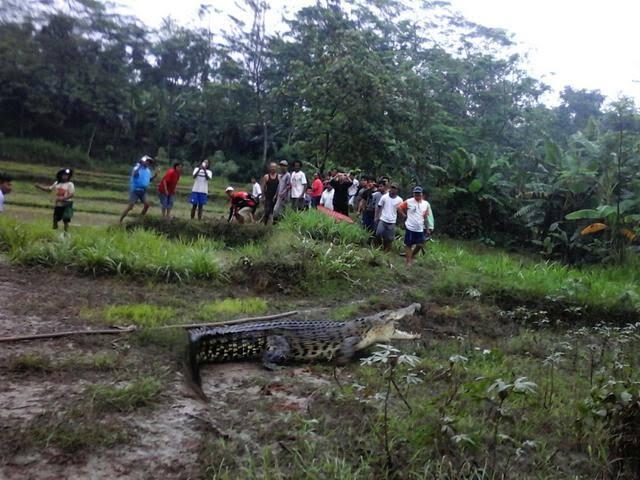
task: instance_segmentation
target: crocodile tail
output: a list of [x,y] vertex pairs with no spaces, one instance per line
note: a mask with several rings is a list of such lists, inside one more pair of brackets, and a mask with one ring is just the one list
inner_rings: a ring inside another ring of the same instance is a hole
[[198,338],[190,333],[184,361],[186,381],[191,388],[199,397],[205,401],[208,401],[202,389],[200,370],[200,365],[198,361],[198,351],[201,343]]

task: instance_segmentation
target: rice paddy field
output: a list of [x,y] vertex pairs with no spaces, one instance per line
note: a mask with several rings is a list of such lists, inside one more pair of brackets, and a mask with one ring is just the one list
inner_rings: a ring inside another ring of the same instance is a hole
[[[190,176],[182,177],[173,222],[162,221],[156,197],[147,219],[132,215],[121,227],[117,220],[127,201],[128,166],[74,172],[76,214],[67,237],[50,229],[52,200],[32,183],[52,183],[56,167],[0,161],[0,168],[16,178],[0,222],[0,337],[118,328],[131,330],[111,335],[80,335],[0,343],[0,478],[334,479],[553,479],[638,478],[640,474],[640,270],[634,257],[626,265],[573,268],[529,255],[509,253],[477,244],[436,237],[412,267],[405,266],[399,239],[390,254],[371,247],[366,233],[357,225],[339,224],[317,212],[290,213],[276,226],[227,224],[224,179],[214,178],[204,222],[189,221]],[[252,362],[203,366],[204,403],[189,386],[181,364],[188,338],[182,328],[159,328],[177,324],[223,322],[233,319],[297,311],[295,318],[347,320],[416,303],[422,310],[401,321],[401,329],[422,334],[420,339],[374,347],[346,366],[319,363],[293,364],[271,372]]]

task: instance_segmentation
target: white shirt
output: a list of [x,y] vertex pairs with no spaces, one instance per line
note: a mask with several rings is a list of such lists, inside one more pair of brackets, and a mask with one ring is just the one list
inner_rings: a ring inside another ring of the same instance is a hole
[[333,202],[335,190],[331,188],[330,192],[329,190],[324,190],[321,197],[320,202],[321,205],[330,210],[334,210],[334,207]]
[[430,206],[428,202],[424,200],[417,202],[414,198],[410,198],[405,202],[407,207],[406,212],[407,217],[405,224],[406,229],[415,232],[423,232],[425,228],[425,221],[428,217],[430,212]]
[[211,170],[207,169],[206,170],[196,167],[193,172],[192,176],[197,174],[197,178],[196,176],[194,182],[192,189],[192,192],[208,194],[208,180],[211,180],[213,175]]
[[257,182],[256,181],[253,185],[253,187],[252,194],[254,198],[259,199],[262,195],[262,191],[259,183]]
[[3,212],[4,206],[4,195],[1,189],[0,192],[0,212]]
[[304,196],[305,188],[307,184],[307,180],[304,172],[300,171],[296,172],[291,172],[291,198],[300,198]]
[[351,187],[349,187],[348,191],[348,195],[351,196],[355,196],[358,190],[359,185],[359,181],[358,180],[354,178]]
[[396,207],[404,200],[398,195],[394,198],[390,197],[389,193],[385,193],[381,198],[377,206],[381,208],[380,220],[386,223],[390,223],[395,224],[397,220],[397,212]]
[[66,206],[68,200],[59,200],[58,197],[69,197],[75,195],[75,187],[73,183],[69,181],[65,182],[57,182],[57,181],[49,187],[49,190],[53,191],[57,194],[54,200],[56,206]]

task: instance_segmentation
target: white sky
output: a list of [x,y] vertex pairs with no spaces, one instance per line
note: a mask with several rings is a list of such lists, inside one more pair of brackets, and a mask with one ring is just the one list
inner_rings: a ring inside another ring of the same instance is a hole
[[[515,39],[520,45],[519,52],[528,54],[528,71],[558,91],[568,84],[575,88],[599,89],[612,100],[622,94],[633,96],[640,105],[640,46],[637,41],[640,1],[633,0],[451,0],[452,5],[470,20],[486,26],[503,28],[515,35]],[[199,4],[208,3],[227,12],[234,5],[230,0],[121,0],[130,12],[152,27],[158,27],[163,17],[171,15],[180,25],[196,21]],[[313,0],[270,0],[271,10],[271,25],[277,28],[282,11],[294,12],[300,7],[314,3]]]

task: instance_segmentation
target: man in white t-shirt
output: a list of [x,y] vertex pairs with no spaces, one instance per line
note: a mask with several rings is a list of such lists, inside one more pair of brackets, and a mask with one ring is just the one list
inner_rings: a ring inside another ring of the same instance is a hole
[[335,192],[331,184],[328,181],[325,185],[325,189],[322,194],[320,200],[319,204],[324,207],[330,210],[334,210],[333,200]]
[[405,246],[405,258],[407,264],[411,264],[416,255],[423,248],[427,238],[427,233],[433,232],[434,224],[431,209],[429,202],[423,199],[423,188],[417,185],[413,190],[413,197],[397,206],[398,211],[406,217],[405,226],[406,230],[404,242]]
[[304,206],[304,195],[306,190],[307,182],[306,176],[301,170],[301,162],[297,160],[293,162],[293,172],[291,172],[291,191],[290,189],[291,197],[291,205],[294,210],[301,210]]
[[389,191],[381,197],[376,210],[375,218],[377,222],[376,237],[382,243],[384,251],[389,251],[395,236],[395,229],[397,218],[397,206],[403,202],[402,198],[397,193],[399,187],[395,184],[391,184]]
[[0,213],[2,213],[4,209],[4,205],[5,195],[9,194],[12,190],[12,183],[13,179],[9,175],[0,173]]
[[349,188],[348,191],[348,205],[353,208],[355,208],[355,204],[354,203],[356,195],[358,192],[360,183],[358,179],[355,177],[354,173],[350,173],[349,176],[353,183],[352,184]]
[[213,174],[209,167],[210,164],[208,159],[205,159],[202,163],[195,168],[192,175],[194,179],[194,183],[190,197],[190,203],[192,204],[191,215],[191,219],[195,219],[196,209],[198,216],[198,220],[202,219],[203,208],[206,204],[208,200],[208,183],[212,178]]

